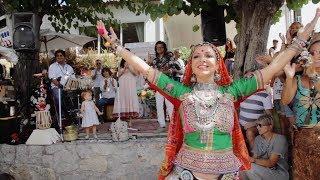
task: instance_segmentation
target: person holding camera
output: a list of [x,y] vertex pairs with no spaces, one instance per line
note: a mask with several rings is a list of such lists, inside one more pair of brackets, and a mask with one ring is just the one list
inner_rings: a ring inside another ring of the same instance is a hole
[[55,50],[55,58],[56,62],[52,63],[49,67],[48,74],[49,78],[51,81],[51,92],[54,99],[54,101],[56,112],[59,108],[59,89],[63,89],[64,86],[67,82],[70,77],[75,77],[74,75],[74,71],[72,67],[66,63],[66,56],[65,51],[61,50],[57,50],[56,52]]

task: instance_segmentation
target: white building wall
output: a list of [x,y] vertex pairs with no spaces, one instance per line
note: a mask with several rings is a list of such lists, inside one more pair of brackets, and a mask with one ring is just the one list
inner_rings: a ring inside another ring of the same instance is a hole
[[[116,9],[115,7],[111,7],[110,9],[113,13],[114,14],[114,18],[120,22],[121,23],[129,23],[144,22],[145,26],[144,27],[144,38],[145,42],[154,42],[158,40],[164,40],[164,33],[163,22],[162,18],[155,21],[152,21],[149,15],[142,14],[138,15],[138,16],[131,12],[126,8],[122,9]],[[54,30],[54,29],[51,25],[50,21],[47,20],[48,16],[43,17],[43,22],[41,26],[41,29],[49,29]],[[75,34],[79,34],[79,30],[72,28],[70,29],[70,33]],[[86,23],[82,23],[79,25],[87,26],[91,26],[92,24],[88,22]],[[107,15],[100,15],[101,19],[102,18]]]
[[143,14],[137,15],[130,11],[126,8],[122,9],[118,9],[114,8],[111,7],[110,9],[113,13],[114,14],[114,18],[118,20],[121,23],[129,23],[144,22],[144,41],[147,42],[154,42],[158,40],[164,40],[163,20],[162,19],[157,19],[156,21],[152,21],[150,17],[150,15]]

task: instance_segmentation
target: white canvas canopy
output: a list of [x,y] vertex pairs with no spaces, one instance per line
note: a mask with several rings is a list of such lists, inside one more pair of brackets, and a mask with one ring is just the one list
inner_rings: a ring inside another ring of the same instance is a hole
[[1,56],[2,56],[8,61],[14,63],[12,64],[16,64],[18,61],[18,56],[17,56],[15,51],[11,48],[7,48],[2,46],[0,46],[0,52]]
[[60,49],[64,49],[72,47],[81,47],[85,44],[96,39],[96,38],[91,37],[82,35],[72,34],[58,33],[49,29],[43,29],[40,31],[41,43],[41,47],[40,52],[47,52],[53,50]]

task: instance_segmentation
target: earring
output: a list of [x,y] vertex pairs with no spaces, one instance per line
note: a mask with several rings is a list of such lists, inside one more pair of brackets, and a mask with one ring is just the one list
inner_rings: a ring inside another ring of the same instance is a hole
[[216,82],[221,80],[221,76],[219,72],[216,72],[214,76],[214,81]]
[[195,74],[192,73],[192,75],[190,81],[191,83],[195,83],[197,80]]

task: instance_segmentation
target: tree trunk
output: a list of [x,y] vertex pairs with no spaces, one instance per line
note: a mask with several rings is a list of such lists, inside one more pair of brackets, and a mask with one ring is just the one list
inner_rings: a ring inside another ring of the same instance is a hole
[[19,60],[16,66],[16,71],[14,77],[14,84],[16,93],[16,97],[19,101],[21,106],[17,109],[20,109],[21,114],[25,116],[27,118],[29,118],[32,112],[31,113],[30,104],[30,99],[32,91],[33,74],[39,72],[38,53],[34,52],[22,52],[18,53]]
[[272,23],[272,18],[276,12],[283,4],[283,0],[272,1],[270,0],[257,0],[248,2],[246,1],[238,1],[235,8],[240,19],[240,31],[237,38],[235,39],[237,47],[237,50],[235,56],[235,66],[234,77],[238,78],[243,75],[244,72],[257,68],[257,63],[255,59],[257,55],[264,54],[266,53],[266,46],[270,27]]

